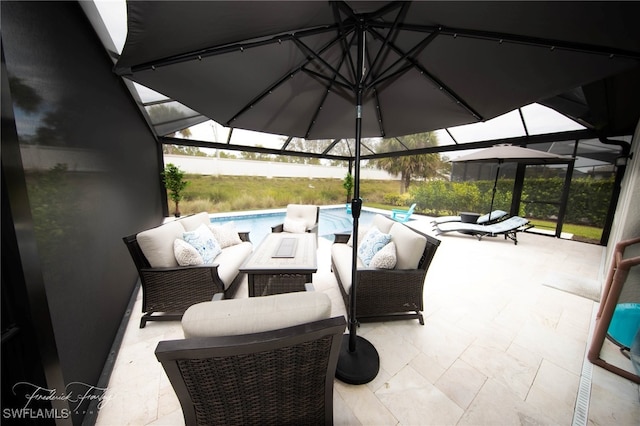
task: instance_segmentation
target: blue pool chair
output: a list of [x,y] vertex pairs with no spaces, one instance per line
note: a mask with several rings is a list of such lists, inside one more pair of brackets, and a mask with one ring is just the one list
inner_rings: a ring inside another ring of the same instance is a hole
[[417,203],[413,203],[410,207],[410,208],[406,210],[402,209],[393,209],[391,218],[401,223],[407,222],[410,218],[413,213]]

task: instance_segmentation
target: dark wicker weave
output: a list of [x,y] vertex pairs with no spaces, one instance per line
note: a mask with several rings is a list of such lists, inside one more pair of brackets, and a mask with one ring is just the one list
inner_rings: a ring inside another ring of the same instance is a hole
[[305,291],[305,284],[312,282],[312,274],[296,274],[291,273],[287,274],[252,274],[249,284],[249,297],[272,295],[301,291]]
[[333,424],[333,382],[339,351],[346,322],[344,317],[337,317],[279,330],[239,336],[201,338],[159,342],[155,352],[157,358],[162,364],[181,404],[186,425],[280,425]]
[[[212,300],[214,293],[224,293],[226,297],[233,297],[242,279],[240,274],[225,292],[224,285],[218,275],[217,264],[202,266],[191,266],[167,268],[152,268],[143,253],[134,234],[123,238],[124,242],[129,250],[140,277],[143,292],[142,309],[143,315],[140,322],[140,328],[144,328],[147,321],[170,320],[180,320],[185,310],[194,304]],[[238,233],[243,241],[249,241],[248,232]]]
[[[424,309],[423,302],[423,290],[427,271],[440,244],[440,240],[411,228],[409,229],[425,237],[427,242],[417,269],[413,270],[381,269],[368,268],[358,269],[356,277],[357,282],[356,301],[356,319],[361,322],[374,321],[383,321],[399,319],[418,319],[421,325],[425,325],[422,313]],[[349,300],[350,295],[345,290],[332,257],[332,268],[339,284],[345,305],[350,307]],[[336,234],[334,244],[345,243],[349,240],[349,234]]]

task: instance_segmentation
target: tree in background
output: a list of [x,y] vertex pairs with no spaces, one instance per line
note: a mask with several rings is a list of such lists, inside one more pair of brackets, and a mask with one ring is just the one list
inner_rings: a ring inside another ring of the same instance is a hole
[[349,203],[351,198],[351,194],[354,186],[354,182],[352,174],[348,172],[343,180],[342,184],[344,189],[346,190],[346,202]]
[[173,164],[168,163],[162,173],[162,179],[167,190],[170,191],[169,197],[175,204],[175,209],[174,213],[175,217],[179,217],[181,213],[179,209],[179,202],[183,197],[182,192],[188,184],[189,182],[184,179],[184,172]]
[[[443,160],[437,152],[432,154],[407,155],[377,159],[371,162],[374,166],[389,173],[401,176],[401,192],[406,192],[411,182],[411,178],[422,178],[426,179],[443,178],[450,168],[450,165]],[[437,146],[437,138],[435,133],[430,132],[405,136],[401,138],[395,138],[383,139],[377,148],[377,152],[401,152],[410,149],[433,147]]]

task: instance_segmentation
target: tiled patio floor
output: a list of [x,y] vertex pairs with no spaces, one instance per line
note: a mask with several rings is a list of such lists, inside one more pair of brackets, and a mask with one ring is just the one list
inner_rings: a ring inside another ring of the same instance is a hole
[[[542,285],[563,276],[593,282],[605,272],[604,247],[532,234],[520,234],[518,246],[501,238],[486,238],[479,242],[473,237],[457,234],[440,235],[442,243],[428,273],[425,288],[425,326],[420,326],[417,320],[362,324],[358,333],[373,343],[379,352],[381,368],[377,378],[365,385],[353,386],[335,380],[334,405],[334,424],[341,425],[572,425],[592,322],[599,305],[591,300]],[[139,330],[140,295],[122,344],[108,388],[110,398],[99,413],[97,425],[183,425],[182,413],[176,397],[154,353],[158,341],[183,338],[178,322],[153,322]],[[640,391],[638,385],[593,365],[587,421],[573,423],[595,425],[640,425]],[[317,273],[313,278],[316,289],[330,294],[335,315],[344,315],[345,308],[330,268],[329,241],[320,238]],[[410,226],[431,232],[427,219],[410,222]],[[246,297],[246,280],[237,297]],[[624,357],[611,350],[612,356]],[[626,359],[616,360],[624,365]]]

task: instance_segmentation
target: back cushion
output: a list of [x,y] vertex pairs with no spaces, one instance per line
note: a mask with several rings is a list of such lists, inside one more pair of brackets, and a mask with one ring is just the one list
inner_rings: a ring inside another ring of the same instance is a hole
[[193,305],[187,309],[182,319],[182,327],[186,338],[240,335],[275,330],[329,318],[331,313],[331,301],[328,295],[322,292],[306,291],[251,298],[231,299],[200,303]]
[[178,266],[174,252],[174,242],[177,238],[181,238],[185,230],[180,221],[172,221],[155,228],[144,231],[137,234],[136,238],[143,253],[152,267],[173,267]]
[[382,233],[389,233],[389,232],[391,228],[396,222],[393,220],[385,216],[378,214],[376,215],[375,215],[372,222],[372,226],[376,226]]
[[396,252],[397,258],[396,269],[416,269],[426,246],[427,240],[425,237],[415,232],[406,226],[396,222],[391,228],[389,232],[392,240],[396,246]]
[[287,207],[286,216],[288,218],[304,222],[307,229],[313,226],[316,222],[318,207],[314,205],[289,204]]
[[201,212],[196,214],[187,216],[178,220],[183,226],[186,231],[193,231],[197,229],[201,224],[205,224],[207,227],[211,224],[208,212]]

